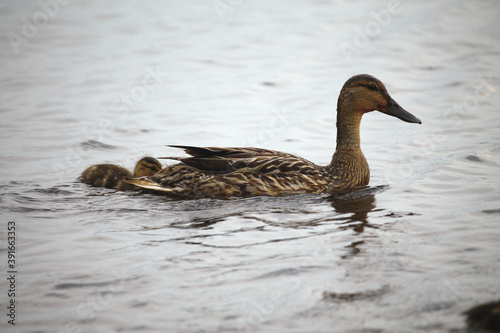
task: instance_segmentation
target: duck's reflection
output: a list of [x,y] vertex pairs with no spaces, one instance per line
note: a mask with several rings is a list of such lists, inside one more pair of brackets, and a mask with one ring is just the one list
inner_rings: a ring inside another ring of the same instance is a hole
[[332,206],[338,214],[351,214],[343,224],[345,228],[352,228],[355,232],[360,233],[364,231],[366,227],[375,227],[369,224],[368,219],[369,213],[375,210],[376,206],[375,201],[375,193],[379,192],[387,186],[379,186],[375,187],[369,187],[352,192],[340,194],[335,194],[329,197]]
[[[329,197],[329,201],[337,213],[344,215],[348,215],[341,224],[341,229],[352,229],[357,234],[361,234],[367,228],[376,228],[375,226],[370,224],[368,217],[370,212],[374,211],[376,207],[375,200],[375,193],[384,190],[387,186],[378,186],[376,187],[368,187],[357,191],[346,193],[333,195]],[[355,239],[350,245],[346,246],[348,253],[341,258],[345,259],[354,256],[360,252],[361,252],[360,246],[364,244],[364,240]]]

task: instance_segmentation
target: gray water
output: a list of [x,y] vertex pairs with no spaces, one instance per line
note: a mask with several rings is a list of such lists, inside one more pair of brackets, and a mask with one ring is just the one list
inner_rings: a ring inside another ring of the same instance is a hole
[[[500,181],[500,115],[500,6],[497,1],[404,1],[394,4],[383,1],[149,1],[4,1],[0,6],[0,107],[1,121],[0,142],[1,280],[1,332],[466,332],[463,311],[474,305],[500,298]],[[86,167],[98,163],[115,163],[131,169],[140,157],[183,154],[165,144],[212,146],[254,146],[294,153],[320,164],[328,164],[335,146],[335,110],[339,89],[350,76],[367,72],[382,80],[395,100],[423,121],[422,125],[409,124],[376,112],[364,116],[361,130],[362,148],[372,170],[370,188],[341,196],[307,195],[221,200],[172,200],[164,197],[92,188],[75,180]],[[16,226],[16,326],[8,324],[7,222]]]

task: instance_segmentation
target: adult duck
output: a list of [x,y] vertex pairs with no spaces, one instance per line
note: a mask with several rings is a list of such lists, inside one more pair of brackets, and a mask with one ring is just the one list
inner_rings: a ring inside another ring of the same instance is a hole
[[216,198],[293,195],[303,193],[329,193],[367,185],[370,177],[369,167],[360,147],[360,122],[364,114],[376,110],[398,118],[406,122],[422,124],[420,120],[405,110],[391,98],[382,82],[370,75],[360,74],[348,79],[340,91],[337,107],[337,147],[330,164],[326,166],[320,166],[303,158],[287,153],[257,148],[225,148],[213,147],[171,146],[183,149],[191,157],[163,157],[181,162],[165,168],[152,176],[128,179],[124,182],[146,189],[176,197],[187,198]]
[[147,156],[139,160],[136,165],[133,174],[125,168],[112,164],[99,164],[91,166],[84,170],[79,178],[83,183],[98,187],[103,187],[122,191],[127,190],[133,190],[138,188],[135,186],[124,182],[124,178],[149,176],[153,175],[162,169],[161,163],[155,158]]

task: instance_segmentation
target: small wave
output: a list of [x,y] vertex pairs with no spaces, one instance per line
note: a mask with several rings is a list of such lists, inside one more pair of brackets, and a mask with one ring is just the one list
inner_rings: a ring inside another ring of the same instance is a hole
[[80,144],[84,149],[93,150],[113,150],[118,148],[117,146],[109,145],[96,140],[88,140],[81,143]]

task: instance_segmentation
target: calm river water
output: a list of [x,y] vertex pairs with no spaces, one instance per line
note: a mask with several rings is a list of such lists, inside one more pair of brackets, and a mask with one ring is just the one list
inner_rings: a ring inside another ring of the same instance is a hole
[[[0,6],[0,140],[1,281],[1,332],[467,332],[462,312],[474,305],[500,298],[500,20],[500,7],[498,1],[228,1],[118,1],[45,0],[39,1],[4,1]],[[423,125],[409,124],[376,112],[365,115],[362,125],[362,147],[373,174],[369,188],[342,196],[302,195],[278,198],[261,197],[244,199],[174,201],[164,197],[93,188],[77,182],[78,175],[94,163],[116,163],[131,169],[140,157],[182,154],[165,144],[212,146],[254,146],[294,153],[320,164],[328,164],[335,147],[335,110],[339,89],[350,76],[365,72],[382,79],[394,99],[423,121]],[[7,222],[15,224],[15,296],[8,296]],[[15,300],[15,327],[8,323],[8,303]]]

